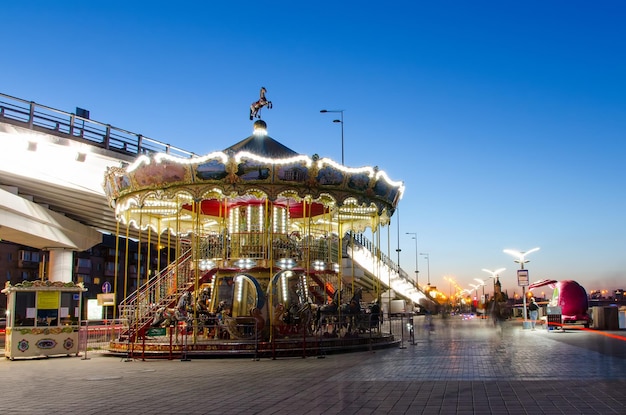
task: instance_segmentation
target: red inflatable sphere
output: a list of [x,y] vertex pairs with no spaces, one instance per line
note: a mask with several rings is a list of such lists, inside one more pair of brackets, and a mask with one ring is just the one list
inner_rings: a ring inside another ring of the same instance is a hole
[[572,321],[589,320],[589,315],[587,314],[588,306],[588,297],[585,289],[575,281],[571,280],[565,280],[557,283],[556,287],[558,291],[558,304],[561,308],[563,321]]

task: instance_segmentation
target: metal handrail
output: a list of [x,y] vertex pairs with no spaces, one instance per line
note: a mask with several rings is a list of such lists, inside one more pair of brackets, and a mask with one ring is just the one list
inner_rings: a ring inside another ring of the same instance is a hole
[[398,273],[401,278],[405,279],[410,282],[409,275],[393,260],[362,234],[358,233],[354,233],[352,238],[355,243],[366,249],[372,253],[374,257],[379,258],[380,262],[388,267],[395,272]]
[[134,156],[161,152],[185,158],[198,157],[195,153],[188,151],[154,139],[97,121],[81,117],[74,114],[36,103],[0,93],[0,122],[6,122],[17,125],[82,142],[106,149]]

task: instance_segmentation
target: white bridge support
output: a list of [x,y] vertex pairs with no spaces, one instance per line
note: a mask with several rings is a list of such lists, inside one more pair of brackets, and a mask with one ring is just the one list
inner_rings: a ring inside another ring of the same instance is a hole
[[74,251],[60,248],[51,248],[49,251],[49,280],[51,281],[72,282],[73,260],[73,252]]
[[13,242],[40,249],[61,248],[80,251],[86,250],[102,241],[102,234],[96,230],[64,216],[45,207],[32,202],[12,192],[18,189],[3,187],[0,190],[0,238]]

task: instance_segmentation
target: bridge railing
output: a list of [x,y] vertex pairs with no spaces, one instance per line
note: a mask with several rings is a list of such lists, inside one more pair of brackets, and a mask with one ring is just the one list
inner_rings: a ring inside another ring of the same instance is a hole
[[0,122],[4,122],[62,137],[79,141],[102,148],[133,156],[154,153],[165,153],[185,158],[196,157],[195,153],[187,151],[151,138],[116,127],[53,108],[0,93]]

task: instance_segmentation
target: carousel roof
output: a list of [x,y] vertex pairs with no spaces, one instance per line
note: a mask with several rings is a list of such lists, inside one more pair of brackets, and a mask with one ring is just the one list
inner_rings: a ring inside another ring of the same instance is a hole
[[236,144],[232,145],[223,151],[228,154],[233,154],[244,151],[264,157],[276,159],[290,158],[298,155],[298,153],[290,149],[281,143],[272,138],[267,135],[267,126],[265,122],[261,120],[257,120],[254,124],[254,133],[250,136]]
[[[348,227],[362,232],[365,228],[388,223],[404,191],[404,183],[390,180],[385,172],[375,167],[347,168],[330,159],[300,155],[267,135],[267,124],[261,120],[254,122],[254,131],[252,135],[226,149],[200,157],[182,158],[162,153],[140,156],[128,167],[111,167],[106,170],[104,187],[105,192],[120,221],[138,226],[164,230],[171,226],[173,218],[191,212],[199,212],[205,217],[221,218],[232,205],[255,204],[266,199],[276,206],[288,206],[293,219],[321,215],[335,224],[334,229],[344,229]],[[201,202],[202,206],[194,210],[192,203]],[[300,214],[291,211],[295,208],[303,210]],[[350,223],[339,228],[338,223]]]

